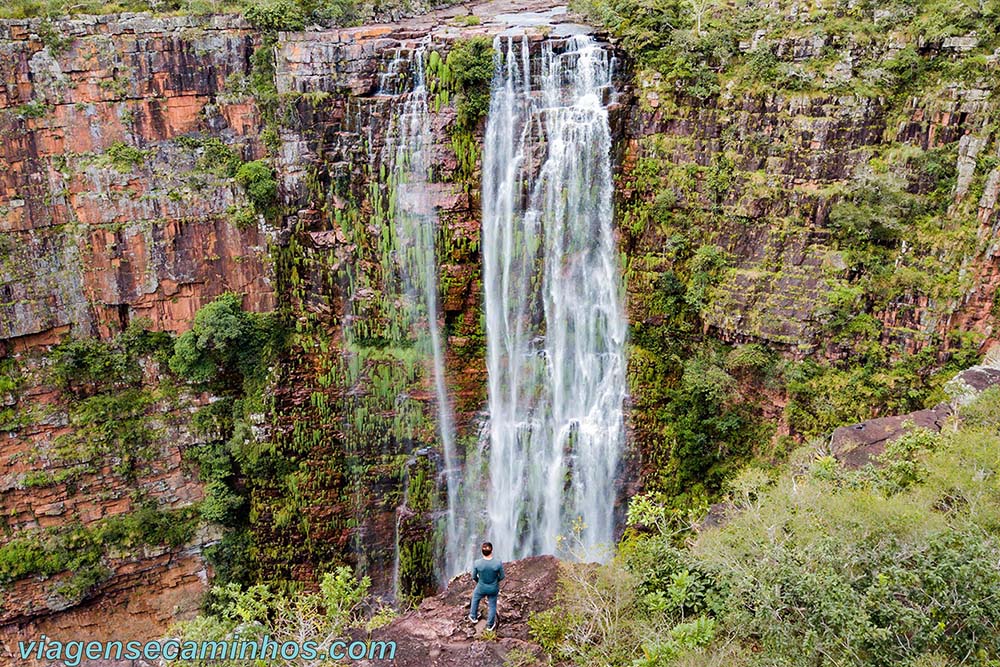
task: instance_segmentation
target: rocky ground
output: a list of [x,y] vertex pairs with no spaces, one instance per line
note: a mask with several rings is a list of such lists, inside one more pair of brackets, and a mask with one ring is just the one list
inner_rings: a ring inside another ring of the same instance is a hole
[[551,556],[537,556],[505,564],[506,575],[498,602],[499,627],[494,638],[484,634],[485,619],[474,627],[467,621],[469,603],[474,585],[468,573],[455,577],[444,592],[424,600],[417,609],[402,615],[387,626],[373,633],[372,639],[378,641],[395,641],[397,646],[395,660],[355,663],[367,667],[379,665],[394,665],[398,667],[500,667],[505,664],[507,654],[516,649],[521,657],[541,656],[541,648],[530,640],[527,622],[530,614],[550,608],[557,589],[559,561]]

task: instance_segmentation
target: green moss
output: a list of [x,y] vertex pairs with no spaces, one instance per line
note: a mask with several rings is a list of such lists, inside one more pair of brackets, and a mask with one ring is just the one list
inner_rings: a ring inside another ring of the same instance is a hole
[[261,133],[261,138],[265,146],[274,153],[280,144],[277,130],[279,105],[280,101],[275,81],[275,51],[277,40],[276,36],[272,34],[267,34],[252,55],[250,61],[249,89],[261,114],[264,127]]
[[20,118],[29,119],[33,119],[42,118],[48,115],[52,111],[52,107],[48,106],[44,102],[36,101],[31,101],[13,108],[12,112]]
[[96,522],[87,526],[77,524],[50,529],[16,537],[0,547],[0,584],[5,584],[29,576],[47,577],[69,570],[81,578],[68,584],[64,591],[82,595],[85,582],[96,583],[95,574],[108,572],[104,567],[104,561],[110,551],[116,549],[133,550],[139,547],[161,545],[176,548],[190,541],[194,536],[198,520],[197,506],[176,510],[163,510],[151,502],[144,502],[132,511]]
[[159,442],[162,432],[151,424],[148,413],[154,402],[154,396],[149,392],[134,387],[113,393],[96,395],[72,404],[70,410],[70,421],[73,431],[56,438],[54,454],[59,461],[89,463],[97,459],[114,457],[114,470],[120,475],[133,476],[137,464],[152,457],[154,453],[154,446]]

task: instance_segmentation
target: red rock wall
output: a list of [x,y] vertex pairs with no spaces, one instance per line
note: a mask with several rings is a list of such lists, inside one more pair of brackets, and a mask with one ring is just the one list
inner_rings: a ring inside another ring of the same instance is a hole
[[[238,149],[247,160],[260,155],[258,117],[254,103],[236,84],[246,73],[255,40],[237,20],[154,19],[136,16],[127,18],[102,17],[58,23],[74,39],[62,48],[49,48],[41,41],[39,21],[5,22],[0,28],[0,132],[5,137],[0,152],[0,231],[6,252],[0,268],[0,338],[23,341],[22,346],[52,341],[51,332],[66,325],[82,335],[118,330],[124,320],[146,316],[159,330],[184,331],[199,306],[227,289],[245,293],[248,307],[268,311],[274,302],[262,259],[265,241],[258,229],[235,229],[225,212],[243,197],[229,181],[197,172],[195,152],[174,141],[181,136],[216,137]],[[123,145],[144,151],[135,163],[109,163],[108,149]]]
[[[77,525],[85,527],[135,510],[140,498],[166,510],[186,508],[204,497],[196,470],[181,455],[199,440],[190,431],[190,413],[208,397],[163,395],[151,408],[150,423],[160,429],[153,456],[132,476],[117,473],[110,459],[71,482],[26,485],[30,475],[57,475],[68,465],[52,453],[58,437],[71,431],[67,402],[46,374],[45,348],[67,335],[108,337],[140,317],[156,329],[180,332],[189,328],[197,308],[225,291],[242,292],[246,308],[267,312],[275,304],[267,261],[267,237],[256,227],[241,229],[232,224],[227,209],[247,203],[239,188],[201,163],[199,149],[178,137],[215,138],[232,147],[245,161],[262,156],[259,113],[242,84],[257,40],[236,17],[200,19],[127,16],[60,21],[55,28],[69,38],[61,48],[44,45],[37,20],[0,22],[0,314],[0,356],[14,354],[24,378],[16,394],[2,398],[22,416],[21,428],[0,435],[0,543],[40,530]],[[54,592],[68,574],[20,579],[0,590],[0,635],[13,652],[13,641],[45,633],[55,638],[148,639],[196,611],[211,574],[200,552],[219,535],[205,528],[180,549],[139,547],[105,558],[111,574],[77,605]],[[155,365],[147,368],[146,391],[155,391],[160,381]],[[115,159],[123,145],[134,151]]]

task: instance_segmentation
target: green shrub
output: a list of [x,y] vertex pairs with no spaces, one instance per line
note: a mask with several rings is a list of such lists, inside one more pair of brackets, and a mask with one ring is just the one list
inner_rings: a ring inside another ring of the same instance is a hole
[[107,550],[114,549],[132,552],[142,546],[164,545],[176,548],[191,540],[197,525],[197,507],[189,507],[178,510],[164,510],[149,502],[142,502],[132,511],[101,520],[89,525],[73,524],[30,533],[22,537],[16,537],[0,547],[0,584],[5,584],[31,575],[45,577],[68,571],[74,574],[58,592],[66,598],[79,599],[96,583],[104,579],[108,572],[103,562]]
[[449,51],[445,61],[450,77],[450,83],[459,95],[457,102],[457,124],[462,130],[471,131],[488,112],[490,86],[494,70],[492,41],[485,37],[475,37],[464,40],[455,41]]
[[550,609],[532,614],[528,620],[529,632],[532,640],[539,644],[547,653],[554,654],[560,649],[570,629],[570,619],[564,610],[557,606]]
[[100,391],[138,385],[142,379],[142,370],[139,364],[139,357],[150,356],[158,362],[165,361],[164,351],[171,345],[171,337],[169,333],[148,331],[144,328],[145,322],[136,320],[124,331],[108,341],[95,338],[71,338],[55,346],[51,352],[51,379],[61,389],[77,396],[85,396]]
[[305,18],[301,5],[293,0],[266,0],[268,1],[249,4],[244,11],[244,17],[254,27],[263,31],[296,31],[305,28]]
[[112,144],[106,149],[104,156],[108,163],[121,173],[127,173],[144,164],[152,154],[152,150],[142,150],[119,141]]
[[245,312],[242,308],[242,296],[227,292],[203,307],[196,313],[192,328],[176,339],[173,355],[169,362],[171,370],[190,382],[231,390],[239,388],[245,380],[260,377],[265,370],[262,366],[266,349],[271,341],[273,333],[269,316]]
[[[1000,602],[990,593],[1000,582],[997,511],[994,499],[1000,498],[1000,485],[987,471],[1000,470],[999,437],[966,430],[947,438],[917,430],[886,450],[877,471],[841,472],[835,478],[787,474],[767,492],[754,511],[742,513],[720,529],[701,534],[692,555],[718,568],[718,578],[727,582],[729,593],[724,612],[718,615],[729,634],[747,646],[756,646],[766,662],[793,666],[845,664],[888,666],[934,656],[975,664],[1000,651]],[[771,531],[776,524],[782,526],[781,540]]]
[[273,214],[278,198],[278,185],[271,167],[264,160],[259,160],[241,164],[235,174],[235,180],[243,188],[251,202],[258,212],[267,215]]
[[58,387],[79,395],[90,393],[98,389],[134,384],[141,380],[141,370],[135,357],[123,346],[93,338],[81,338],[67,340],[53,348],[51,355],[51,371],[53,380]]

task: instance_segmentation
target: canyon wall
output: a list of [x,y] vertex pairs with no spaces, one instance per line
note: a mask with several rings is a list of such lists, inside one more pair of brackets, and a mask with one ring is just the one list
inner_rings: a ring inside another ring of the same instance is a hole
[[[412,75],[406,58],[420,44],[441,63],[456,45],[513,28],[509,4],[491,3],[473,9],[478,21],[460,20],[466,9],[444,10],[394,25],[262,35],[234,17],[160,18],[138,15],[57,21],[8,21],[0,25],[0,127],[4,133],[0,231],[0,349],[5,377],[0,445],[0,547],[19,544],[23,558],[59,551],[81,556],[73,540],[89,543],[85,556],[0,582],[4,638],[34,635],[147,638],[195,611],[212,575],[202,550],[218,543],[222,529],[198,518],[207,491],[189,455],[210,437],[192,426],[192,415],[218,398],[179,383],[152,347],[136,354],[141,376],[128,381],[129,403],[98,404],[123,387],[74,387],[53,377],[55,344],[71,336],[113,339],[132,325],[177,334],[190,328],[196,310],[226,291],[241,293],[247,311],[279,311],[290,332],[245,443],[257,453],[238,482],[249,503],[246,550],[268,580],[313,582],[318,572],[344,562],[365,569],[385,593],[402,574],[405,596],[418,596],[434,585],[437,552],[432,529],[442,502],[433,387],[428,357],[414,350],[414,323],[402,321],[395,296],[384,155],[397,97],[379,93],[394,58],[405,62],[396,76],[404,87]],[[947,353],[953,331],[975,331],[990,340],[997,275],[994,242],[1000,171],[992,88],[947,83],[898,103],[863,94],[745,91],[736,82],[708,101],[634,66],[620,53],[618,98],[613,109],[618,224],[633,338],[630,350],[630,452],[621,494],[631,495],[675,453],[659,411],[670,375],[661,371],[672,352],[656,343],[681,337],[768,345],[790,359],[839,359],[857,353],[856,315],[879,323],[867,341],[905,356],[932,345]],[[439,272],[448,382],[461,448],[475,447],[486,403],[478,189],[483,120],[461,120],[466,96],[431,59],[434,204],[439,214]],[[938,222],[907,230],[885,290],[855,293],[861,275],[840,232],[849,213],[835,207],[875,186],[922,198],[939,187],[941,169],[949,186]],[[281,213],[256,215],[247,194],[222,165],[263,159],[275,169]],[[743,390],[758,397],[753,410],[791,432],[783,412],[786,390],[749,378]],[[774,46],[790,62],[810,59],[826,46],[856,63],[860,46],[803,39]],[[681,297],[698,314],[697,327],[679,328],[664,303]],[[136,444],[104,437],[125,422],[144,434],[142,452],[122,453]],[[107,447],[67,457],[74,435],[108,440]],[[671,292],[673,275],[690,283],[704,277],[699,297]],[[925,46],[960,59],[968,42]],[[864,57],[884,60],[902,46],[890,42]],[[551,12],[545,20],[568,32],[570,16]],[[128,524],[129,516],[159,529],[151,532]],[[93,543],[109,534],[117,540],[110,549]],[[544,2],[516,9],[549,10]]]
[[[255,225],[237,228],[227,210],[245,200],[242,191],[204,162],[211,141],[250,159],[261,154],[256,106],[236,85],[246,74],[256,39],[238,19],[225,17],[209,20],[154,18],[140,15],[60,21],[54,27],[39,21],[9,21],[0,26],[2,164],[0,201],[2,237],[0,331],[4,353],[3,434],[0,443],[0,507],[4,516],[1,543],[23,548],[7,550],[7,558],[25,563],[44,553],[74,553],[77,561],[61,573],[38,573],[3,582],[0,627],[11,652],[15,637],[52,636],[139,638],[197,610],[210,573],[200,551],[218,538],[218,529],[194,525],[203,489],[185,451],[200,444],[190,425],[192,412],[210,397],[164,384],[164,367],[146,355],[141,372],[118,397],[59,387],[52,376],[51,346],[66,337],[111,337],[135,323],[154,330],[180,332],[189,328],[196,310],[226,290],[242,293],[247,308],[269,311],[275,302],[267,267],[267,236]],[[191,524],[193,529],[163,543],[143,544],[141,525],[113,544],[128,519],[150,524],[158,520]],[[128,435],[102,442],[117,428]],[[17,572],[18,562],[4,562],[9,572]]]

